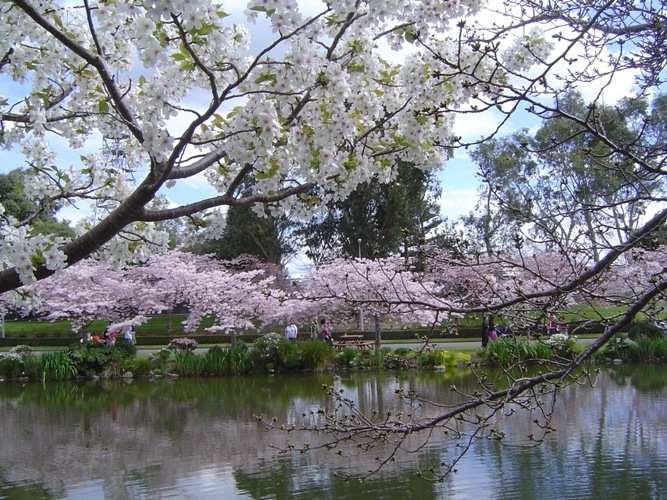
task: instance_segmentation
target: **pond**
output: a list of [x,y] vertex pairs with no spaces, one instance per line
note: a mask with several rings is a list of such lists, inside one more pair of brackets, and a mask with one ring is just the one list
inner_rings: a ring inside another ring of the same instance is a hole
[[[4,429],[0,454],[0,498],[134,499],[139,498],[326,498],[339,499],[369,497],[380,499],[404,498],[664,498],[667,490],[667,366],[615,366],[602,369],[595,386],[573,384],[563,389],[551,424],[556,430],[538,447],[506,446],[494,440],[478,441],[456,465],[457,472],[438,482],[427,482],[416,474],[455,458],[461,447],[441,433],[411,437],[404,445],[413,448],[364,481],[340,479],[341,475],[361,473],[377,466],[376,457],[385,457],[388,450],[378,446],[365,454],[349,447],[342,450],[312,450],[307,453],[278,454],[277,449],[291,442],[316,442],[324,436],[267,430],[255,417],[276,418],[279,423],[299,423],[303,417],[317,418],[317,409],[335,409],[322,385],[333,384],[365,411],[377,410],[380,415],[401,409],[395,389],[413,390],[434,401],[453,402],[452,384],[463,391],[472,390],[475,378],[461,371],[441,372],[311,374],[121,382],[91,381],[83,383],[0,383],[0,402]],[[536,415],[526,411],[500,421],[498,427],[512,444],[525,445]]]

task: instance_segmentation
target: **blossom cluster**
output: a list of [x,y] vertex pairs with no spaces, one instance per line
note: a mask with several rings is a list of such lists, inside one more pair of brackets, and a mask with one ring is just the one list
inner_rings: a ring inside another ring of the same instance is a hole
[[169,349],[177,351],[192,351],[196,348],[198,344],[196,340],[185,337],[173,339],[169,342]]

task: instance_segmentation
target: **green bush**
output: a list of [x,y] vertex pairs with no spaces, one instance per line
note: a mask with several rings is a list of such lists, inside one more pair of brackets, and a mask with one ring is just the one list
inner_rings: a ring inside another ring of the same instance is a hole
[[664,330],[652,323],[646,322],[637,322],[632,326],[628,332],[628,338],[635,341],[641,337],[656,339],[664,338],[665,334]]
[[122,339],[117,339],[113,348],[114,349],[119,350],[123,358],[131,358],[135,356],[137,352],[137,348],[133,343],[127,342]]
[[635,358],[633,351],[635,348],[635,344],[628,343],[623,337],[614,337],[605,345],[606,346],[595,354],[595,359],[600,360],[611,360],[618,359],[626,361]]
[[[76,344],[70,347],[66,352],[75,364],[78,374],[85,376],[101,375],[109,365],[113,365],[117,366],[133,356],[128,354],[132,349],[117,347],[110,347],[98,342],[93,341],[80,344]],[[117,345],[124,344],[124,342],[118,342]],[[127,345],[133,348],[132,344]]]
[[279,356],[276,363],[280,370],[284,369],[288,371],[292,370],[299,369],[301,365],[300,351],[297,342],[284,339],[278,344],[278,352]]
[[470,356],[460,353],[455,353],[437,348],[439,349],[434,349],[421,353],[418,357],[418,362],[421,367],[433,367],[437,366],[456,367],[459,363],[463,363],[469,360]]
[[304,368],[312,370],[317,370],[323,368],[333,357],[334,353],[332,348],[327,343],[319,341],[306,341],[299,343],[301,361]]
[[8,354],[0,357],[0,377],[7,379],[15,379],[20,377],[24,374],[24,370],[23,363],[21,356],[16,354]]
[[117,368],[121,369],[109,378],[114,378],[120,376],[126,371],[130,371],[135,378],[148,378],[151,374],[155,367],[154,361],[149,356],[138,356],[130,360],[126,360],[122,365]]
[[667,358],[667,339],[664,338],[657,342],[657,344],[655,352],[655,356],[658,358]]
[[271,371],[286,371],[299,369],[302,365],[299,348],[300,342],[289,341],[281,335],[274,333],[270,333],[259,338],[254,345],[253,355],[257,360],[256,366],[262,366]]
[[350,368],[357,366],[358,360],[360,353],[357,349],[349,348],[343,348],[340,352],[338,358],[339,362],[343,367]]
[[393,351],[393,355],[394,354],[398,356],[407,356],[413,353],[412,349],[407,347],[399,347]]

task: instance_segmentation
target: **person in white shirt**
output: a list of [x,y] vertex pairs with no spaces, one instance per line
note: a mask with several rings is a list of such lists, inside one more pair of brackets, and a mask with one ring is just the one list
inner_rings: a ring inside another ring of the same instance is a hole
[[294,323],[290,323],[286,328],[285,331],[285,335],[288,340],[296,340],[297,338],[298,331],[297,327]]

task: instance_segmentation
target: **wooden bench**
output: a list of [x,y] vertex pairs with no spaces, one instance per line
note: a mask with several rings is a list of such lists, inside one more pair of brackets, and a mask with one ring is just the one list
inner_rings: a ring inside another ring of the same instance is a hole
[[344,334],[339,337],[337,341],[332,346],[337,349],[350,348],[366,349],[370,350],[374,346],[374,342],[368,342],[364,341],[363,335],[350,335]]

